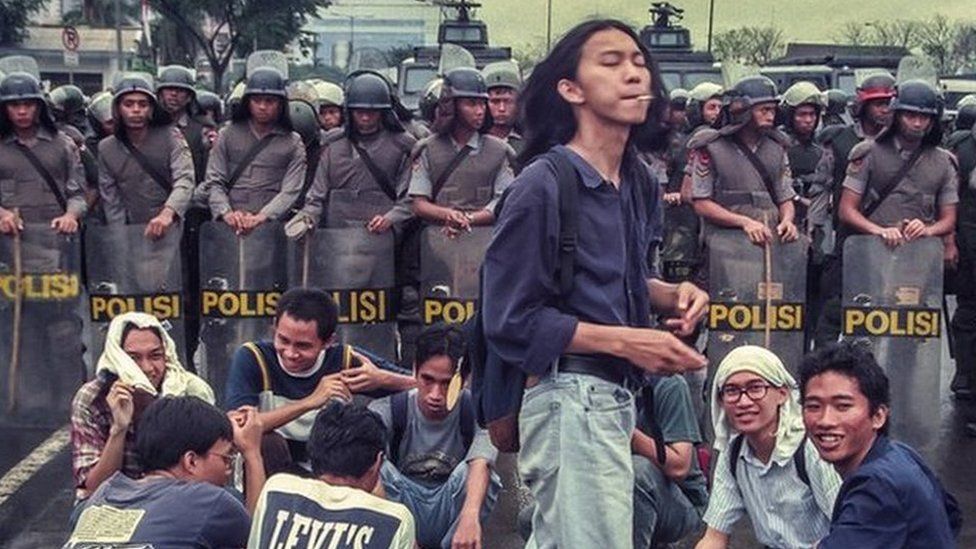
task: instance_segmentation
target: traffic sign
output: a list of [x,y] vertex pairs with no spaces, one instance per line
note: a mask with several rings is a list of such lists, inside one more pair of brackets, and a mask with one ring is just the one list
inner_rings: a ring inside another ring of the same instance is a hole
[[63,62],[66,67],[75,67],[79,66],[79,56],[78,52],[65,50],[63,53]]
[[80,45],[80,36],[76,28],[72,26],[65,26],[62,31],[61,38],[65,50],[73,52],[77,51]]

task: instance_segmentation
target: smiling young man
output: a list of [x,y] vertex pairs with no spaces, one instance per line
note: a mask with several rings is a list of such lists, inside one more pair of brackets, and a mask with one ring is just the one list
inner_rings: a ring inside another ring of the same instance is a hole
[[[361,349],[351,349],[351,364],[345,364],[345,347],[334,343],[334,333],[337,325],[338,313],[335,303],[327,293],[313,289],[292,289],[282,295],[277,304],[273,338],[245,344],[234,354],[225,390],[226,408],[233,409],[242,406],[259,406],[259,415],[267,435],[264,443],[269,474],[284,470],[303,473],[296,465],[308,471],[306,445],[316,413],[334,398],[349,402],[354,394],[379,397],[414,387],[414,380],[393,364]],[[270,452],[276,446],[278,451],[273,460]]]
[[208,547],[229,549],[243,547],[246,543],[250,527],[249,511],[225,488],[230,478],[235,457],[238,453],[243,457],[247,476],[246,496],[249,509],[254,509],[264,482],[260,448],[262,430],[255,409],[247,408],[233,411],[226,416],[214,406],[193,397],[165,397],[150,405],[141,419],[136,448],[147,469],[146,476],[137,480],[116,472],[97,490],[86,504],[66,545],[67,549],[112,546],[170,548]]
[[[527,376],[518,421],[520,439],[519,472],[536,500],[529,546],[631,548],[634,474],[630,448],[636,424],[632,381],[643,372],[676,373],[703,368],[706,360],[668,331],[650,329],[649,311],[671,316],[665,325],[680,334],[691,334],[707,307],[708,296],[691,284],[670,285],[657,279],[643,259],[660,238],[659,186],[633,148],[637,133],[659,131],[664,113],[663,88],[647,52],[631,28],[617,20],[593,20],[572,28],[534,70],[522,93],[526,141],[521,164],[526,166],[510,189],[484,263],[483,322],[489,351],[505,364],[504,376]],[[559,188],[576,184],[578,227],[570,293],[560,296]],[[483,397],[484,402],[507,398],[524,387],[511,384]],[[570,172],[573,181],[557,181],[556,168]]]
[[423,547],[466,548],[483,547],[483,525],[495,504],[501,485],[499,478],[492,470],[497,454],[486,431],[475,426],[473,405],[468,390],[464,390],[452,409],[449,403],[450,386],[455,376],[460,376],[461,361],[465,355],[465,338],[459,328],[433,324],[417,337],[415,367],[416,389],[374,401],[370,406],[381,418],[392,434],[387,458],[380,472],[387,497],[405,505],[416,519],[418,543]]
[[801,384],[804,422],[811,440],[825,461],[832,463],[844,480],[834,509],[829,534],[817,545],[821,549],[844,548],[955,548],[955,538],[961,525],[961,514],[955,499],[945,491],[935,474],[911,447],[888,438],[889,396],[888,379],[867,347],[857,343],[840,343],[823,348],[805,358],[801,371]]

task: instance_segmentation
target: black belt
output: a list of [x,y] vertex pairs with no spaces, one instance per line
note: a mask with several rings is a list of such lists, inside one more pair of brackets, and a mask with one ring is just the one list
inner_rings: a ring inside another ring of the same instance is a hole
[[561,372],[595,376],[605,381],[624,386],[633,367],[627,360],[607,355],[582,355],[571,354],[560,356],[556,369]]

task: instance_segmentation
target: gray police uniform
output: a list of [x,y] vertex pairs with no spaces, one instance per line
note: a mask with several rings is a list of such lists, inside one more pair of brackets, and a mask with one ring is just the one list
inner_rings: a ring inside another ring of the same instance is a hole
[[786,148],[789,143],[788,138],[777,130],[761,135],[754,152],[773,180],[773,191],[776,196],[771,196],[761,176],[735,144],[732,135],[722,135],[718,130],[704,129],[696,133],[689,142],[691,161],[692,199],[710,199],[732,212],[761,221],[765,212],[770,223],[778,221],[778,205],[794,199],[795,193],[792,187],[792,177]]
[[274,136],[270,144],[257,154],[230,190],[226,189],[229,180],[251,147],[259,141],[259,137],[252,131],[250,123],[245,121],[231,124],[221,130],[209,158],[203,192],[207,195],[211,213],[218,219],[230,211],[242,210],[266,215],[271,221],[282,218],[299,197],[305,180],[306,164],[305,147],[298,133],[276,126],[272,131]]
[[958,307],[951,321],[951,326],[955,350],[956,372],[951,384],[952,391],[976,392],[976,287],[973,283],[976,278],[976,133],[972,129],[955,131],[947,140],[947,146],[959,160],[960,180],[960,200],[956,231],[959,254],[959,264],[952,278],[954,288],[957,298]]
[[132,145],[146,157],[153,169],[169,183],[169,188],[164,188],[148,173],[116,136],[107,137],[99,145],[99,188],[107,223],[146,224],[165,207],[171,208],[179,217],[183,217],[191,201],[195,185],[193,162],[187,142],[176,128],[168,126],[150,127],[144,142]]
[[179,129],[186,141],[192,158],[195,177],[195,182],[198,183],[202,181],[206,173],[209,149],[204,133],[205,129],[214,127],[213,124],[205,123],[197,117],[191,117],[185,111],[172,123]]
[[[302,211],[319,220],[326,209],[325,226],[334,228],[349,227],[362,227],[376,215],[384,215],[391,223],[398,223],[413,217],[406,201],[395,201],[384,191],[347,135],[341,129],[334,129],[327,134],[313,182]],[[386,177],[396,196],[400,196],[411,152],[417,141],[408,133],[380,129],[376,134],[358,137],[357,143],[364,150],[375,165]]]
[[[465,144],[459,147],[450,135],[434,135],[419,142],[414,151],[414,162],[408,190],[409,195],[424,197],[440,205],[467,211],[475,211],[483,209],[493,210],[502,194],[514,179],[513,164],[516,153],[503,141],[490,135],[476,134]],[[470,154],[460,162],[437,192],[433,187],[463,147],[471,148]]]
[[[9,134],[0,143],[0,208],[6,209],[19,208],[21,218],[28,223],[47,223],[65,213],[44,178],[18,148],[15,134]],[[68,136],[61,132],[53,133],[45,127],[39,127],[33,143],[24,143],[38,158],[53,178],[67,204],[67,210],[81,219],[88,209],[85,199],[85,178],[78,147]]]

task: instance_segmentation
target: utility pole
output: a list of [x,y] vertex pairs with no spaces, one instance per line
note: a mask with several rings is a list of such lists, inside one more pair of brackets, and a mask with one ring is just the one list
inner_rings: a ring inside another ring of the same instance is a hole
[[121,18],[121,0],[114,0],[114,12],[116,27],[116,47],[118,70],[123,72],[125,68],[122,51],[122,35],[121,24],[122,26]]
[[707,50],[710,54],[712,51],[713,26],[714,16],[714,10],[715,0],[710,0],[709,5],[708,35],[707,38]]

